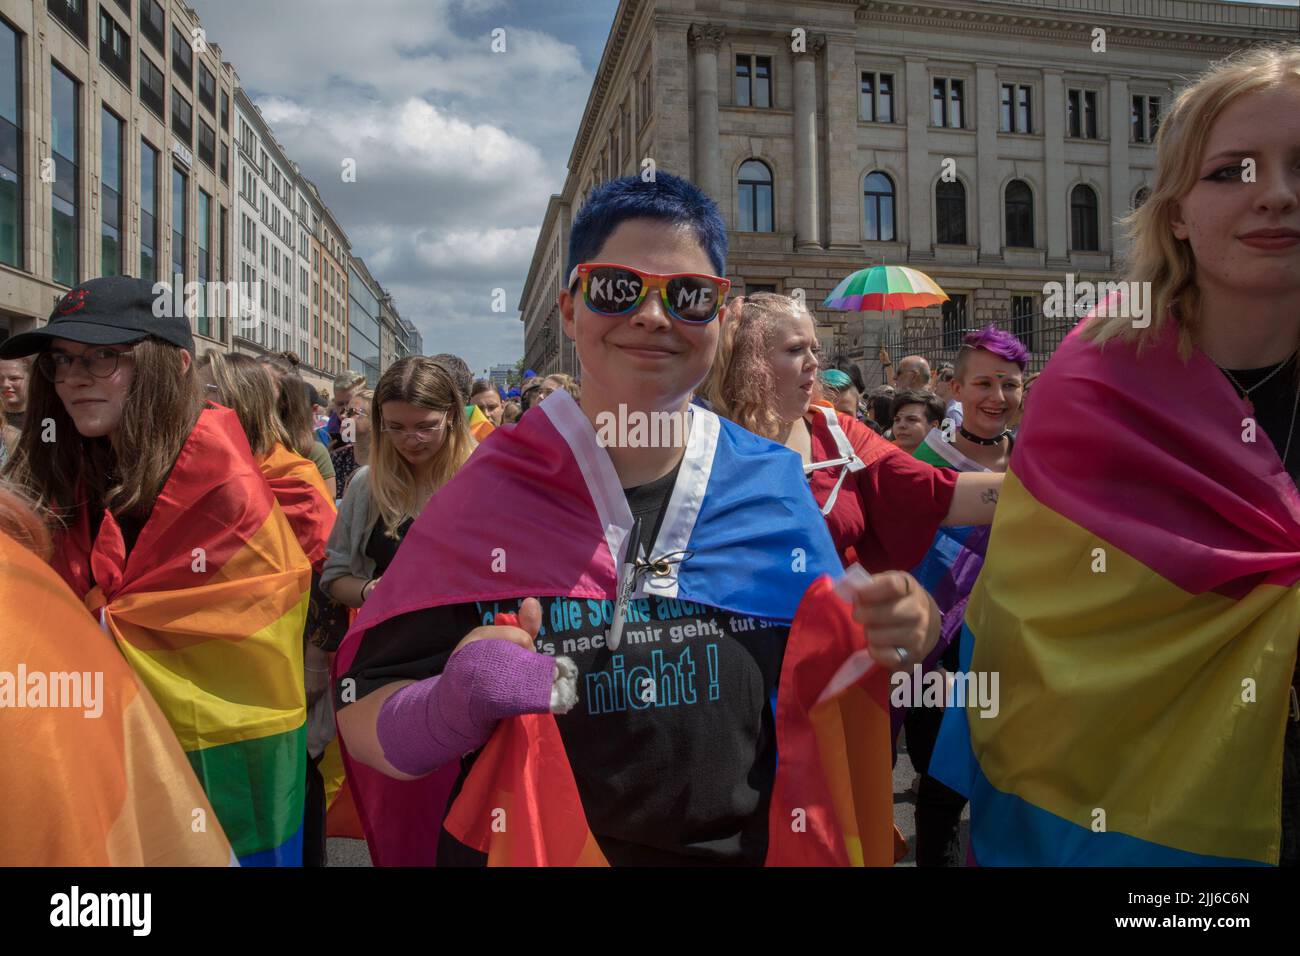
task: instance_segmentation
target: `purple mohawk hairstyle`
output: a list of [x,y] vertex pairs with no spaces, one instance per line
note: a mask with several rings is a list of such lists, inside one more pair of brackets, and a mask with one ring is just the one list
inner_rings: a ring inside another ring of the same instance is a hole
[[991,324],[979,331],[967,334],[963,340],[963,352],[967,346],[973,349],[982,349],[987,351],[1017,365],[1022,372],[1025,370],[1029,356],[1027,348],[1014,334],[997,328]]

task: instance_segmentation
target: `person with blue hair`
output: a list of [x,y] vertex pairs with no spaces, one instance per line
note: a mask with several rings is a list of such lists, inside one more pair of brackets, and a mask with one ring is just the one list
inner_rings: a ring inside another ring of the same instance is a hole
[[[581,365],[581,406],[561,387],[545,397],[515,427],[494,435],[422,513],[339,653],[338,724],[350,757],[397,781],[429,780],[448,769],[453,780],[405,816],[390,812],[367,827],[409,828],[374,841],[394,848],[393,862],[471,865],[518,858],[500,845],[526,846],[530,860],[566,865],[598,858],[616,865],[756,865],[783,859],[768,853],[787,836],[769,828],[769,809],[782,793],[775,740],[799,705],[774,706],[784,660],[806,653],[844,664],[832,643],[792,625],[797,608],[824,595],[822,574],[840,574],[840,563],[795,455],[689,401],[710,369],[728,311],[727,232],[715,203],[689,181],[661,171],[652,182],[633,176],[602,183],[574,218],[559,311]],[[940,630],[936,605],[907,574],[841,581],[855,617],[846,627],[881,666],[895,671],[924,658]],[[485,829],[497,776],[517,734],[557,727],[562,747],[538,778],[537,761],[516,768],[508,788],[518,795],[507,832]],[[592,837],[552,846],[529,828],[538,819],[586,825]],[[848,862],[838,836],[809,839],[809,860]],[[495,541],[473,524],[487,514],[500,535]],[[581,806],[566,804],[566,764]],[[781,766],[801,766],[786,745],[783,735]],[[507,720],[533,714],[555,714],[554,722]],[[805,694],[807,681],[791,681],[782,694]],[[677,424],[664,441],[653,423]]]

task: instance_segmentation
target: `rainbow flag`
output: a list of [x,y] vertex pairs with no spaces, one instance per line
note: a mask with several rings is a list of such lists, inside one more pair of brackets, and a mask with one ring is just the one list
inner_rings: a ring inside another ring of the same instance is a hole
[[82,605],[55,572],[5,533],[0,536],[0,685],[0,703],[4,732],[0,734],[0,786],[6,807],[0,815],[0,863],[11,866],[224,866],[235,862],[224,832],[162,713],[108,638],[88,618]]
[[[894,853],[887,703],[882,678],[872,684],[864,663],[865,639],[823,576],[841,571],[836,553],[796,456],[694,405],[689,438],[655,551],[686,556],[664,575],[646,578],[645,592],[792,625],[776,701],[778,763],[768,861],[775,863],[893,863]],[[364,606],[337,657],[336,675],[346,672],[367,629],[398,614],[446,604],[550,596],[612,600],[617,560],[633,521],[616,474],[590,423],[567,393],[557,391],[535,412],[483,445],[418,518],[379,588]],[[506,841],[495,841],[488,852],[492,862],[562,865],[604,862],[589,832],[554,718],[546,715],[501,722],[449,810],[448,824],[475,846],[495,836],[491,812],[507,794],[515,811]],[[360,783],[353,792],[376,862],[383,862],[386,847],[408,847],[402,862],[432,862],[442,818],[458,768],[454,763],[419,781],[376,780],[387,797],[380,814]],[[482,536],[482,515],[491,513],[505,530],[506,574],[486,571],[493,558]],[[556,842],[534,840],[533,834],[556,834]]]
[[[852,620],[850,607],[832,594],[830,578],[823,576],[809,588],[797,612],[786,648],[776,705],[778,764],[768,816],[767,866],[891,866],[895,860],[892,778],[889,757],[888,675],[871,662],[861,627]],[[487,855],[492,866],[608,866],[586,821],[575,781],[553,716],[529,715],[502,722],[480,755],[447,816],[445,826],[457,840]]]
[[1282,750],[1300,621],[1300,497],[1263,431],[1243,442],[1248,409],[1212,362],[1197,350],[1185,364],[1177,355],[1177,328],[1170,320],[1161,338],[1141,353],[1117,340],[1100,349],[1072,331],[1038,380],[998,503],[987,558],[968,605],[961,642],[961,670],[999,674],[1000,700],[996,715],[984,716],[972,705],[948,710],[931,768],[934,776],[970,797],[972,850],[984,865],[1212,865],[1276,863],[1279,857]]
[[496,429],[492,423],[477,405],[471,404],[465,407],[467,415],[467,424],[472,436],[476,442],[481,442]]
[[288,450],[281,443],[276,443],[271,452],[259,462],[260,469],[283,513],[314,569],[318,569],[324,560],[327,540],[332,530],[336,515],[336,508],[314,463]]
[[209,405],[201,414],[127,560],[120,526],[107,512],[92,548],[87,514],[61,538],[55,565],[110,635],[166,715],[243,865],[296,865],[300,863],[306,764],[302,642],[311,567],[254,459],[233,411]]

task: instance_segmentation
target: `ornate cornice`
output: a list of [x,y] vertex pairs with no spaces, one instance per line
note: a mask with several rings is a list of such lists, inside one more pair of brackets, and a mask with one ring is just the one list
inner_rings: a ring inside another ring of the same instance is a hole
[[[584,155],[592,134],[597,117],[600,113],[615,72],[621,62],[623,52],[634,20],[643,5],[643,0],[621,0],[583,113],[583,119],[568,160],[569,182],[576,188],[576,173],[580,166],[578,158]],[[652,8],[656,0],[649,0]],[[573,198],[566,194],[565,199]]]
[[825,34],[815,34],[808,37],[807,41],[806,49],[793,54],[796,58],[803,57],[807,57],[816,58],[822,54],[827,44],[827,38]]
[[[906,2],[902,0],[863,0],[856,12],[856,20],[932,28],[949,24],[952,28],[1055,40],[1090,42],[1093,28],[1104,27],[1108,41],[1122,40],[1125,46],[1203,53],[1207,47],[1226,48],[1260,38],[1260,25],[1241,21],[1228,20],[1211,23],[1204,21],[1159,21],[1129,13],[1079,8],[1039,7],[1023,12],[1015,8],[1015,0],[1003,3],[942,5],[929,2]],[[1280,25],[1276,28],[1280,39],[1286,26]],[[1242,8],[1241,15],[1251,12],[1249,8]]]
[[715,50],[719,47],[725,36],[726,31],[724,26],[711,23],[692,23],[688,31],[688,42],[694,47],[711,47]]

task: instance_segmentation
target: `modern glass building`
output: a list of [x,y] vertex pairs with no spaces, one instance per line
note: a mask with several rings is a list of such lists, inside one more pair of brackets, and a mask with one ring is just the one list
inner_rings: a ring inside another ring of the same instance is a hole
[[376,386],[381,373],[380,344],[380,302],[376,292],[357,269],[356,264],[359,260],[354,259],[349,265],[348,306],[349,337],[348,342],[349,358],[348,367],[365,374],[370,387]]

